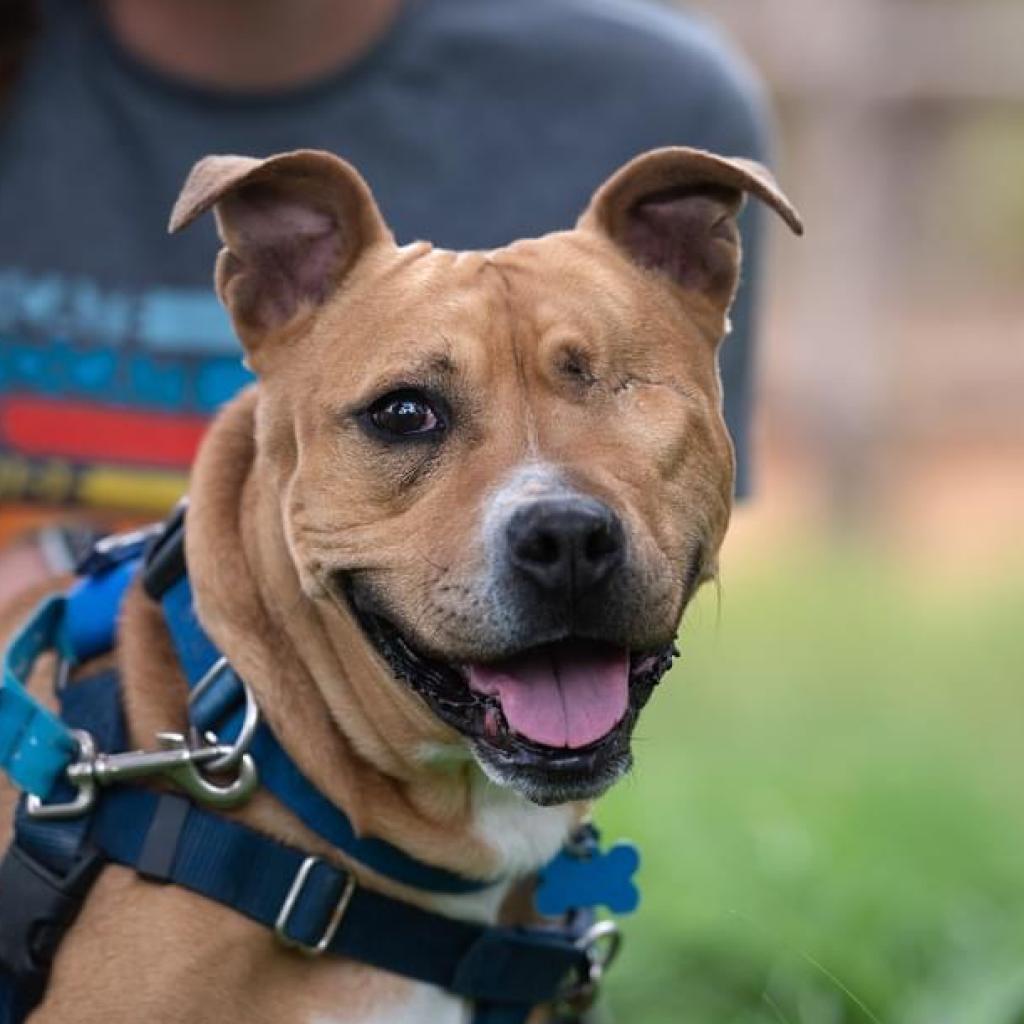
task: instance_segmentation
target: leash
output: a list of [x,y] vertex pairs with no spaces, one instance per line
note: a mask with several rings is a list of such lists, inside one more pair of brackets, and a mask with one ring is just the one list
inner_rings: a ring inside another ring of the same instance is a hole
[[[541,928],[506,928],[471,925],[362,888],[351,872],[202,808],[227,809],[245,801],[261,783],[321,837],[374,871],[431,893],[469,893],[494,885],[418,861],[384,840],[357,836],[348,818],[302,775],[260,717],[253,695],[202,630],[195,614],[184,561],[184,508],[166,526],[100,542],[82,565],[83,578],[70,593],[44,601],[5,653],[0,694],[0,766],[25,793],[17,810],[14,842],[0,865],[0,1024],[20,1024],[42,996],[53,957],[104,863],[124,864],[148,880],[177,884],[266,925],[282,945],[310,955],[341,955],[445,989],[476,1004],[474,1024],[521,1024],[536,1005],[554,1004],[562,1020],[576,1019],[594,1001],[605,970],[618,951],[618,931],[610,921],[594,922],[593,907],[602,904],[623,913],[636,908],[635,851],[621,845],[602,855],[593,830],[577,838],[541,874],[537,905],[543,914],[566,915],[564,924]],[[159,601],[190,686],[190,735],[162,734],[159,751],[126,751],[119,678],[110,671],[68,684],[71,668],[113,648],[118,610],[127,587],[140,573],[149,596]],[[55,687],[62,711],[56,716],[29,695],[25,683],[39,657],[50,650],[57,655]],[[162,793],[129,785],[152,777],[171,781],[185,795]]]

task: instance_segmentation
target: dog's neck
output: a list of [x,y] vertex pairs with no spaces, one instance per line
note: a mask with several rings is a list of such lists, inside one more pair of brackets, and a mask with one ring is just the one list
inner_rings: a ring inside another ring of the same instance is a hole
[[457,738],[440,725],[424,705],[389,674],[347,609],[329,600],[315,600],[304,594],[285,539],[279,490],[258,460],[254,439],[255,393],[249,392],[223,413],[212,429],[194,471],[187,537],[188,562],[200,617],[215,642],[253,688],[269,724],[305,775],[349,815],[358,831],[379,836],[422,859],[474,877],[534,871],[555,852],[580,816],[580,807],[542,809],[486,781]]

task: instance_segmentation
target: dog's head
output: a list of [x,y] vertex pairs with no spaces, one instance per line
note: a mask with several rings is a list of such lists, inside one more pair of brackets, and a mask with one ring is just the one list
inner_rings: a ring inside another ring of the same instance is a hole
[[363,179],[348,165],[327,153],[304,151],[269,158],[209,157],[194,168],[171,219],[174,231],[213,207],[223,244],[215,281],[259,381],[257,454],[278,489],[284,533],[306,594],[350,610],[410,700],[425,700],[451,739],[466,743],[489,776],[543,804],[592,797],[606,789],[630,764],[630,735],[637,715],[669,664],[682,611],[699,585],[712,576],[730,512],[734,458],[721,413],[717,358],[741,263],[736,216],[746,192],[761,198],[799,232],[798,216],[761,166],[686,149],[663,149],[632,160],[597,191],[575,229],[480,254],[396,246]]

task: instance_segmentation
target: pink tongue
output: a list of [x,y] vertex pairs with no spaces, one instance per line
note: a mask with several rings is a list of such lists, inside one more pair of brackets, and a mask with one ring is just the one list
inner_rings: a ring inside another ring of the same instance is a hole
[[509,726],[524,737],[546,746],[576,748],[585,746],[605,736],[625,715],[628,703],[629,656],[627,651],[590,643],[564,642],[495,664],[470,666],[470,687],[477,692],[498,697]]

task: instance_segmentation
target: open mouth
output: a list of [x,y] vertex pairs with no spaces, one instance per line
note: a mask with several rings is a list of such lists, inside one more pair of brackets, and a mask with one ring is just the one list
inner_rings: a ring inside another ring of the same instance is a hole
[[539,804],[595,797],[630,766],[629,738],[637,716],[678,653],[672,642],[654,651],[630,651],[593,640],[571,637],[524,650],[496,661],[463,664],[447,662],[418,651],[392,622],[351,602],[364,631],[394,673],[425,701],[437,716],[471,741],[482,765],[498,781],[513,783]]

